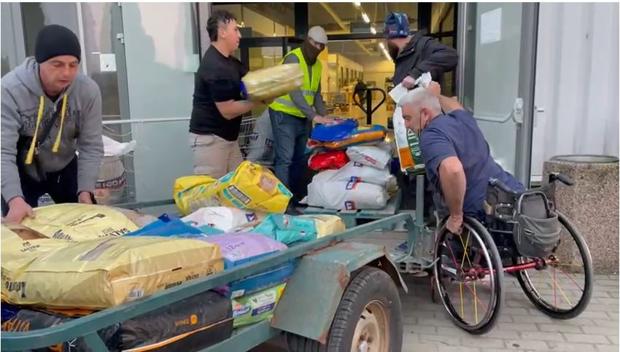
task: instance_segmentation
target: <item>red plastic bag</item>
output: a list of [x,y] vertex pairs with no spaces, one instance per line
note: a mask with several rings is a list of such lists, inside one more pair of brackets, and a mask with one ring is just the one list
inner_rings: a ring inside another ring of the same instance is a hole
[[317,171],[329,169],[339,169],[349,162],[349,159],[345,151],[341,150],[336,150],[334,151],[329,151],[321,153],[316,153],[312,155],[309,159],[308,164],[311,169]]

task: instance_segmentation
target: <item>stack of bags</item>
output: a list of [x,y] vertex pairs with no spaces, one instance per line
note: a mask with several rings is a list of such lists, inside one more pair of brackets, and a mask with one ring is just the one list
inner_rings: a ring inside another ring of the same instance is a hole
[[[126,237],[140,227],[116,208],[98,205],[74,204],[61,204],[33,209],[36,217],[25,219],[21,225],[2,225],[1,235],[2,267],[2,294],[3,306],[12,305],[11,314],[2,318],[2,331],[26,331],[53,326],[90,313],[136,300],[184,283],[223,271],[224,261],[219,245],[193,239],[151,237]],[[215,292],[205,292],[98,332],[109,349],[115,351],[137,348],[144,349],[159,346],[180,350],[196,350],[195,346],[210,345],[229,337],[233,329],[232,306],[231,299]],[[59,350],[70,350],[85,351],[84,341],[77,340],[54,347]],[[133,218],[147,225],[152,219],[134,213]],[[178,323],[187,320],[187,325]]]
[[[64,204],[35,208],[35,217],[25,219],[21,225],[2,226],[2,330],[7,331],[26,331],[58,325],[81,316],[143,298],[190,281],[247,264],[286,249],[292,245],[343,231],[345,226],[337,216],[295,217],[281,214],[288,203],[290,192],[267,170],[251,163],[244,163],[235,171],[217,180],[196,176],[182,178],[175,183],[175,198],[183,219],[164,214],[158,218],[102,205]],[[98,331],[109,350],[168,350],[191,351],[203,349],[231,336],[233,329],[271,317],[290,277],[294,271],[296,262],[291,261],[146,314]],[[51,347],[58,350],[88,351],[81,338]]]
[[395,177],[390,174],[389,168],[392,158],[391,144],[384,142],[385,130],[380,126],[373,126],[367,129],[357,128],[356,122],[352,120],[346,120],[336,125],[315,127],[309,146],[319,150],[309,158],[309,166],[319,172],[308,187],[308,195],[304,202],[310,206],[336,210],[380,209],[385,207],[391,195],[397,191],[397,185]]
[[186,176],[175,179],[173,197],[180,213],[186,215],[203,207],[216,206],[222,206],[254,210],[265,212],[284,213],[292,194],[267,168],[249,161],[244,161],[233,171],[218,179],[207,176]]

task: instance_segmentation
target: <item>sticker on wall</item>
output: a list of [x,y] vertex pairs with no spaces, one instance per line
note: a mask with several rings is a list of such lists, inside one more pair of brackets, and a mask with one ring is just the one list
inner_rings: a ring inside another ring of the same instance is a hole
[[502,8],[498,8],[481,14],[480,21],[480,45],[487,44],[497,42],[501,40],[502,14]]
[[116,72],[116,61],[115,54],[111,53],[102,53],[99,55],[100,65],[100,71],[103,72]]

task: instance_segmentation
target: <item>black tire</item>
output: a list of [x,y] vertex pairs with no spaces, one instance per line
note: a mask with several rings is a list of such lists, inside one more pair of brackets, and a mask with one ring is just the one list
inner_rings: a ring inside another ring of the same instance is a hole
[[487,313],[484,318],[475,324],[470,324],[461,317],[450,298],[441,279],[443,274],[441,252],[442,243],[449,241],[448,236],[452,234],[445,228],[446,219],[440,223],[440,232],[435,245],[435,264],[433,268],[433,272],[437,293],[448,314],[455,325],[472,334],[482,334],[488,332],[493,328],[502,309],[504,302],[504,291],[503,268],[500,256],[497,248],[491,236],[485,227],[476,220],[469,217],[464,217],[463,227],[465,231],[470,231],[476,237],[478,242],[482,242],[483,246],[482,253],[486,249],[486,259],[492,269],[488,275],[492,275],[494,285],[492,291],[489,296],[490,302]]
[[564,228],[570,235],[577,246],[580,255],[583,262],[584,278],[584,282],[583,293],[575,306],[569,309],[562,309],[555,306],[541,297],[532,283],[526,271],[521,271],[516,274],[520,285],[528,299],[542,312],[553,318],[560,319],[570,319],[575,317],[582,313],[588,305],[592,296],[593,282],[593,271],[591,255],[586,243],[583,237],[570,221],[562,214],[558,212],[559,221]]
[[287,342],[289,351],[298,352],[350,352],[356,327],[362,315],[368,306],[381,307],[389,334],[386,352],[400,352],[402,348],[403,331],[401,302],[396,285],[389,275],[382,270],[369,266],[365,266],[357,272],[349,283],[337,308],[328,336],[326,345],[322,345],[316,341],[292,334],[287,334]]

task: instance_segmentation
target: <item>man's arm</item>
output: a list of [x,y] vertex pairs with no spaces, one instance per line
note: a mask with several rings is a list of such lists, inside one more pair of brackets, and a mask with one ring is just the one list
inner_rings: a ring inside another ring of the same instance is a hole
[[441,95],[441,86],[435,81],[431,81],[427,88],[427,89],[438,98],[441,108],[445,113],[449,113],[455,110],[464,110],[463,106],[459,103],[455,96],[451,98]]
[[23,197],[18,169],[16,164],[17,146],[17,142],[19,138],[19,133],[22,123],[14,100],[7,88],[3,86],[1,96],[2,101],[1,104],[1,190],[2,196],[7,202],[16,197]]
[[427,171],[430,175],[434,175],[438,179],[437,190],[441,192],[442,197],[449,209],[450,215],[447,225],[450,231],[457,233],[461,226],[463,218],[463,206],[466,187],[466,180],[462,164],[458,158],[454,145],[450,138],[438,128],[431,127],[424,130],[420,139],[420,147]]
[[102,133],[102,105],[101,94],[98,85],[94,82],[90,80],[89,95],[89,100],[82,112],[83,116],[78,117],[81,121],[80,130],[78,134],[77,149],[79,153],[77,177],[78,185],[78,194],[81,192],[94,192],[104,152],[103,148]]
[[435,39],[427,40],[422,50],[422,56],[423,60],[419,62],[416,66],[411,69],[409,75],[415,79],[425,72],[430,72],[433,80],[439,80],[443,74],[443,73],[451,71],[455,68],[458,62],[458,55],[455,49],[440,42]]
[[451,98],[441,95],[439,95],[438,98],[440,105],[442,109],[445,113],[449,113],[455,110],[461,110],[465,109],[463,107],[458,101],[455,97]]
[[328,114],[324,101],[321,94],[321,87],[320,82],[318,88],[318,89],[315,95],[314,106],[318,115],[325,116]]
[[232,99],[230,100],[218,102],[216,100],[215,104],[217,108],[224,118],[231,120],[252,110],[256,105],[255,103],[250,101],[244,100],[236,101]]
[[[308,119],[313,120],[315,116],[319,115],[306,101],[300,88],[289,92],[291,99],[295,105]],[[286,57],[283,63],[286,64],[295,63],[299,63],[298,58],[294,55],[291,54]]]
[[457,156],[449,156],[440,163],[439,170],[439,178],[443,196],[451,216],[460,216],[462,220],[464,198],[466,190],[466,179],[463,167]]

